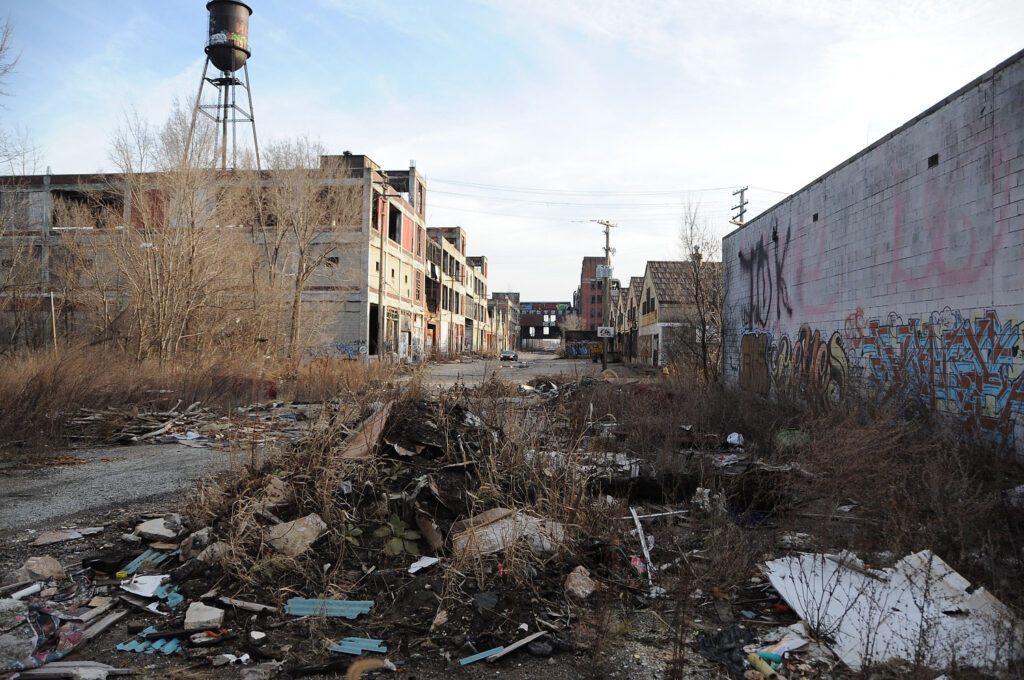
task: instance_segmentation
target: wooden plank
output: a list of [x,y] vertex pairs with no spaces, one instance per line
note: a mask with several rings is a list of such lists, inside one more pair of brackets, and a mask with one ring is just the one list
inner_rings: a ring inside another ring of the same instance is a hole
[[83,635],[82,643],[87,642],[97,636],[122,618],[128,613],[125,609],[108,615],[87,629]]

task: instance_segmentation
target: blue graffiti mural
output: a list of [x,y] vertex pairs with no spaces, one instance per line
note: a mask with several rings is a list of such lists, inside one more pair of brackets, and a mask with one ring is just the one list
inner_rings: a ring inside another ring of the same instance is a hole
[[1020,322],[1000,322],[996,311],[990,310],[972,320],[963,316],[957,311],[947,308],[931,315],[927,322],[912,318],[905,322],[898,316],[892,314],[887,321],[871,320],[856,339],[869,374],[883,390],[883,398],[894,403],[909,401],[930,409],[948,413],[961,419],[968,431],[979,433],[995,443],[1012,445],[1014,441],[1014,415],[1024,413],[1024,367],[1019,359],[1020,347]]

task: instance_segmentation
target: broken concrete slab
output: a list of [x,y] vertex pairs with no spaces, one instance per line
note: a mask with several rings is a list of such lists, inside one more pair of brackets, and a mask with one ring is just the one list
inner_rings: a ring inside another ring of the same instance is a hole
[[54,558],[48,555],[29,557],[22,567],[14,573],[15,578],[8,580],[15,581],[59,580],[66,577],[65,572],[60,562]]
[[585,599],[598,589],[599,584],[590,577],[590,572],[584,566],[580,565],[573,569],[567,577],[565,584],[566,591],[571,595],[579,599]]
[[103,532],[103,527],[90,527],[83,529],[66,529],[46,531],[41,532],[36,536],[35,540],[30,543],[31,546],[42,546],[62,542],[80,539],[87,536]]
[[556,548],[564,544],[566,537],[564,527],[559,523],[534,517],[524,512],[505,508],[495,508],[453,525],[452,532],[456,534],[453,540],[453,545],[456,557],[461,558],[470,555],[485,555],[508,549],[521,540],[525,540],[531,549],[538,554],[554,552]]
[[901,559],[891,569],[869,569],[854,555],[804,554],[770,561],[764,566],[767,577],[789,605],[820,635],[833,640],[832,649],[854,671],[870,664],[896,658],[937,668],[966,665],[979,668],[998,668],[1016,660],[1024,653],[1024,626],[1011,610],[982,588],[976,588],[931,551],[924,550]]
[[225,614],[224,610],[197,602],[193,602],[189,606],[186,612],[183,626],[185,630],[190,631],[219,630],[223,622]]
[[173,541],[180,535],[182,528],[180,515],[176,513],[170,513],[164,517],[150,520],[137,525],[135,533],[145,539],[156,541]]
[[47,680],[65,678],[73,680],[103,680],[110,677],[131,675],[135,673],[135,669],[123,668],[118,668],[100,662],[90,661],[55,661],[38,668],[21,671],[18,677],[39,680]]
[[218,541],[211,544],[204,549],[196,557],[197,560],[206,564],[216,564],[222,561],[230,552],[230,547],[226,542]]
[[272,508],[290,503],[294,497],[294,491],[291,485],[279,477],[271,476],[267,480],[264,486],[261,499],[263,507]]
[[209,545],[213,537],[209,526],[204,528],[189,535],[180,543],[181,558],[184,562],[196,556]]
[[280,553],[290,556],[298,556],[304,552],[318,539],[326,532],[328,527],[315,512],[299,519],[270,527],[266,530],[265,537],[268,544]]

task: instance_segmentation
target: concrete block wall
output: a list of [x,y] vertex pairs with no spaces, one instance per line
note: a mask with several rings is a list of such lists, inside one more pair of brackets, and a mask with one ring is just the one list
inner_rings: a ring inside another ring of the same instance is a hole
[[900,406],[922,407],[946,413],[965,430],[1011,447],[1024,456],[1024,267],[1024,52],[1019,53],[732,233],[722,241],[726,291],[725,376],[746,388],[767,394],[796,393],[816,407],[829,408],[857,389]]

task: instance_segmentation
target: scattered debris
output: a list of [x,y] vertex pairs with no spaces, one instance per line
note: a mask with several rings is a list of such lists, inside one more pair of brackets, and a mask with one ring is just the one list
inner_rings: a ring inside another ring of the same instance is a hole
[[336,652],[359,656],[365,651],[369,652],[386,653],[388,648],[382,644],[384,640],[353,637],[345,637],[338,643],[328,646],[328,650]]
[[66,573],[60,562],[50,555],[29,557],[21,568],[15,572],[11,580],[18,581],[31,581],[40,580],[45,581],[66,579]]
[[83,537],[102,533],[104,527],[89,527],[81,529],[67,529],[47,531],[40,532],[35,539],[30,545],[35,546],[41,546],[68,541],[81,539]]
[[540,631],[532,634],[513,643],[506,647],[502,648],[499,652],[492,654],[487,657],[487,662],[492,663],[505,656],[525,646],[529,646],[537,640],[549,633],[546,631]]
[[408,568],[408,573],[414,574],[421,570],[438,563],[440,561],[437,557],[422,556]]
[[457,560],[469,554],[485,555],[508,549],[524,538],[534,553],[550,553],[565,542],[566,536],[563,526],[556,522],[539,519],[523,512],[504,508],[493,508],[471,518],[454,524],[451,530],[454,535],[453,546]]
[[937,556],[926,550],[902,558],[891,569],[869,569],[854,555],[805,554],[766,562],[766,573],[772,585],[813,630],[833,640],[832,649],[850,667],[857,670],[865,665],[897,658],[943,669],[957,664],[987,669],[1002,666],[1014,660],[1024,636],[1024,627],[1011,611],[982,588],[975,588]]
[[354,619],[360,615],[368,613],[375,603],[371,601],[358,601],[291,598],[286,603],[285,612],[297,616],[310,616],[339,617]]
[[350,436],[342,445],[341,458],[365,458],[370,456],[379,441],[385,424],[389,416],[392,406],[392,401],[384,405],[372,416],[364,421]]
[[500,646],[460,659],[460,665],[467,665],[495,655],[501,653],[505,648]]

